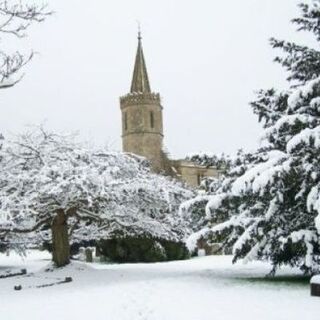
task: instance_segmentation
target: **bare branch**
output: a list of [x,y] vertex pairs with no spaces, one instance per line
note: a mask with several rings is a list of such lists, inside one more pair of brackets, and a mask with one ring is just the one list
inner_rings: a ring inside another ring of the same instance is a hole
[[18,52],[10,56],[5,53],[0,51],[0,89],[5,89],[13,87],[16,84],[21,81],[24,75],[18,75],[19,72],[27,63],[31,61],[34,55],[33,51],[27,58]]
[[46,17],[52,14],[52,12],[47,10],[47,5],[25,4],[20,1],[11,1],[3,0],[0,3],[0,33],[4,33],[11,34],[17,37],[21,38],[26,36],[26,30],[30,27],[32,23],[39,23],[44,21]]
[[[44,21],[46,17],[52,14],[52,12],[48,10],[46,4],[41,5],[33,3],[29,4],[21,0],[0,0],[0,41],[2,40],[2,36],[7,35],[12,35],[18,38],[21,38],[27,36],[27,30],[33,23],[40,23]],[[22,80],[24,75],[19,75],[19,73],[24,66],[33,58],[34,53],[27,55],[17,52],[11,55],[3,51],[0,51],[0,89],[7,89],[12,87]]]

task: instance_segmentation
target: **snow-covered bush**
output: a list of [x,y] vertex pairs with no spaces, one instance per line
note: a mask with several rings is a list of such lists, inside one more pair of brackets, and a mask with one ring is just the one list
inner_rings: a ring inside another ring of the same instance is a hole
[[[289,71],[289,89],[283,92],[278,92],[273,89],[260,91],[252,106],[264,128],[264,133],[260,150],[245,159],[240,160],[238,164],[234,163],[225,177],[221,179],[206,197],[207,201],[203,209],[209,223],[190,238],[193,242],[200,237],[219,237],[224,244],[233,248],[234,261],[241,259],[248,261],[255,259],[263,259],[271,261],[273,265],[273,273],[282,263],[300,267],[306,273],[318,272],[320,268],[320,91],[320,73],[319,62],[320,52],[314,49],[283,41],[271,39],[273,47],[283,49],[284,55],[275,59]],[[301,4],[302,16],[294,20],[300,30],[313,32],[319,42],[320,36],[320,0],[314,0]],[[183,210],[188,213],[191,207],[183,205]]]
[[136,156],[96,149],[76,142],[73,138],[49,132],[41,128],[19,136],[12,140],[5,140],[0,156],[2,160],[0,171],[0,239],[10,247],[23,247],[27,242],[35,245],[47,241],[52,241],[53,253],[53,260],[59,267],[69,262],[70,243],[111,238],[115,236],[124,237],[130,235],[156,237],[179,242],[189,230],[178,214],[178,207],[181,202],[191,196],[192,192],[184,188],[181,184],[150,172],[145,164],[145,160]]

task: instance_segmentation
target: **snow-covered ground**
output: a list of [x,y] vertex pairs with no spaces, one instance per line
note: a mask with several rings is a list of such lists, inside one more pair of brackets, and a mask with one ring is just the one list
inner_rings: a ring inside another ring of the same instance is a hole
[[[264,320],[315,320],[320,318],[320,298],[310,298],[309,284],[301,282],[266,281],[261,278],[270,270],[269,266],[262,263],[242,264],[232,265],[230,257],[223,256],[198,258],[186,261],[150,264],[130,264],[118,265],[73,263],[72,265],[57,271],[44,271],[51,259],[47,253],[32,252],[25,261],[14,255],[9,257],[0,254],[0,274],[10,267],[20,268],[25,267],[34,275],[0,279],[0,320],[52,320],[63,319],[122,320],[230,320],[255,319]],[[67,276],[73,276],[73,282],[41,288],[35,288],[39,285],[55,283]],[[295,275],[297,271],[287,269],[281,271],[281,275]],[[14,291],[13,286],[19,284],[23,286],[22,291]]]

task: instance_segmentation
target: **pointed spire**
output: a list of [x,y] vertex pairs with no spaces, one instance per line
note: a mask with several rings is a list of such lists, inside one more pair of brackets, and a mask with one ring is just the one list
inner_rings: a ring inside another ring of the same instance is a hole
[[130,92],[133,93],[151,93],[151,90],[148,77],[147,70],[145,62],[144,57],[142,46],[142,40],[140,28],[139,26],[138,37],[138,45],[135,62],[134,71],[131,85],[131,89]]

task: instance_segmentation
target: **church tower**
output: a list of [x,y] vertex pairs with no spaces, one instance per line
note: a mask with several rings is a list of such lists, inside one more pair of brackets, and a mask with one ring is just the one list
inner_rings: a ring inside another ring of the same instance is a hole
[[139,31],[138,38],[138,44],[130,93],[120,98],[120,104],[122,115],[122,143],[124,152],[132,153],[143,156],[150,160],[154,170],[158,172],[163,169],[163,128],[162,109],[160,95],[151,91],[147,70],[142,47],[142,41],[141,34]]

